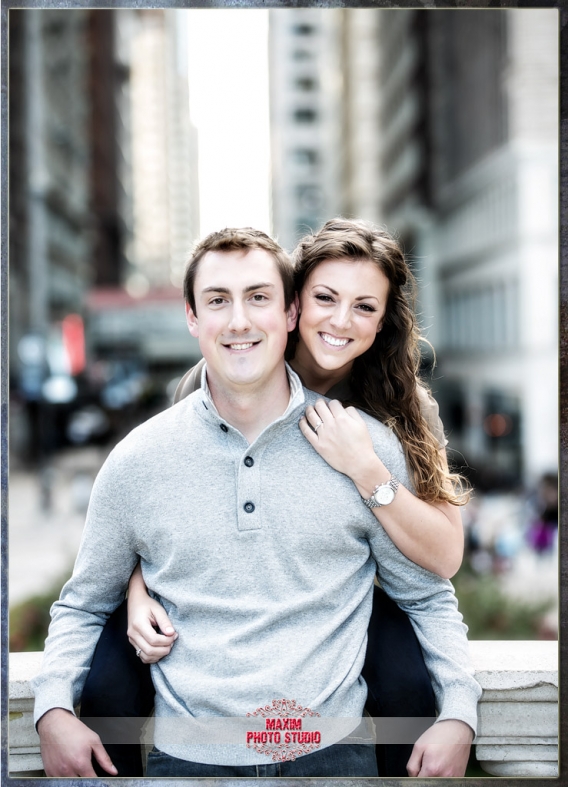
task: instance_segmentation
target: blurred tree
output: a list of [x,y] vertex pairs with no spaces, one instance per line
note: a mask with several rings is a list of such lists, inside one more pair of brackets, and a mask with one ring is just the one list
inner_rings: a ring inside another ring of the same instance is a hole
[[479,576],[471,571],[467,566],[463,566],[453,580],[460,610],[469,629],[468,636],[470,640],[484,639],[501,640],[529,640],[538,639],[541,620],[550,607],[550,601],[535,602],[530,604],[518,601],[504,594],[499,585],[498,578],[492,575]]
[[50,621],[50,610],[52,605],[59,597],[62,587],[70,576],[69,574],[53,585],[52,589],[44,594],[34,596],[11,607],[9,615],[9,652],[36,651],[43,651]]

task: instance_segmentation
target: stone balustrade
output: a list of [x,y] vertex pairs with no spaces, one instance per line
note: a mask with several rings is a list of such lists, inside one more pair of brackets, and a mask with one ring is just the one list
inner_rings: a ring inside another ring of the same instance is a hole
[[488,773],[496,776],[551,777],[558,776],[558,643],[554,641],[471,641],[470,646],[476,678],[484,690],[478,710],[478,734],[476,740],[476,755],[483,769]]
[[[554,777],[558,775],[558,643],[553,641],[472,641],[470,645],[476,678],[482,687],[483,693],[478,712],[479,724],[476,746],[477,756],[483,769],[492,776],[521,777]],[[42,776],[42,766],[39,750],[39,740],[32,723],[33,699],[29,684],[30,679],[39,671],[42,653],[10,653],[9,668],[9,770],[12,776]]]

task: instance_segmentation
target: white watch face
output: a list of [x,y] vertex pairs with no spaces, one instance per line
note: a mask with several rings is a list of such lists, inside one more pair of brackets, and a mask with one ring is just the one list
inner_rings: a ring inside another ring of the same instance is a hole
[[392,488],[387,484],[381,486],[377,491],[374,496],[376,501],[381,505],[387,505],[391,503],[394,498],[395,494]]

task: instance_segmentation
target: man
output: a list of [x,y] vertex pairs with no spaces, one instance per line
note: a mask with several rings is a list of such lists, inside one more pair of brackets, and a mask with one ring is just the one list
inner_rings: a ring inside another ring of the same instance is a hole
[[[409,562],[392,544],[349,480],[326,464],[303,436],[297,423],[315,399],[283,361],[287,337],[298,316],[291,267],[285,254],[268,236],[253,230],[226,230],[208,236],[195,250],[185,278],[194,301],[185,305],[190,332],[198,339],[206,362],[201,390],[134,430],[110,455],[96,481],[74,574],[55,606],[41,674],[34,682],[36,721],[47,775],[93,776],[92,755],[111,774],[116,772],[98,737],[73,715],[102,625],[122,599],[130,575],[139,559],[147,587],[160,599],[179,637],[169,656],[152,666],[156,698],[155,750],[148,756],[148,776],[376,776],[373,746],[368,743],[338,743],[358,725],[367,692],[361,676],[376,565],[383,586],[414,620],[435,689],[440,713],[438,722],[418,740],[413,757],[416,775],[462,775],[475,724],[479,688],[469,671],[465,630],[449,583]],[[183,735],[188,723],[260,717],[283,704],[301,719],[316,717],[324,732],[296,750],[265,747],[253,737],[204,741],[196,734]],[[366,418],[375,447],[393,474],[404,484],[410,483],[397,438],[384,425]],[[448,764],[448,737],[457,744],[457,773]],[[283,760],[273,765],[266,751]]]

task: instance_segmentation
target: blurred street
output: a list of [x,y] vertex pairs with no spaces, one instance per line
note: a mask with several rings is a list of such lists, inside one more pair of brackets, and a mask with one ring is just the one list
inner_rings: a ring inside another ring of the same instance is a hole
[[466,555],[464,559],[480,577],[486,574],[495,574],[498,578],[500,587],[507,597],[526,604],[532,605],[549,601],[549,607],[542,624],[547,636],[553,636],[558,631],[558,551],[557,530],[549,548],[538,552],[531,543],[530,532],[537,518],[534,498],[511,493],[496,493],[483,495],[477,492],[462,514],[466,537]]
[[103,447],[70,448],[57,454],[49,470],[43,472],[41,481],[36,473],[20,469],[11,470],[9,478],[9,591],[10,605],[16,604],[31,596],[51,590],[55,583],[65,578],[70,574],[80,542],[88,499],[94,478],[109,450]]

